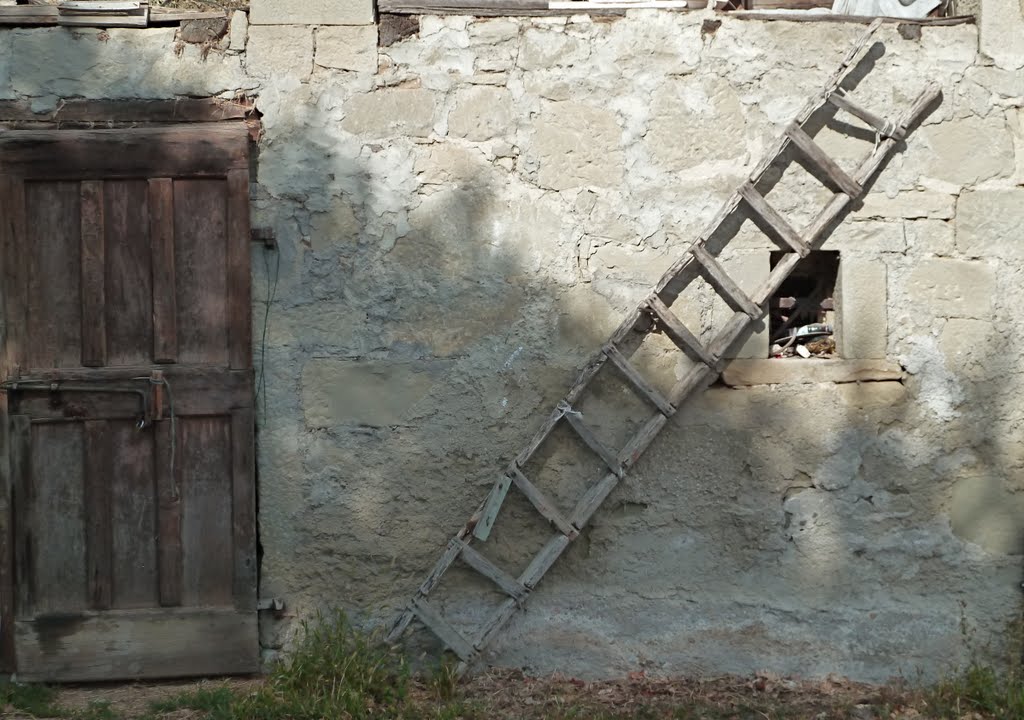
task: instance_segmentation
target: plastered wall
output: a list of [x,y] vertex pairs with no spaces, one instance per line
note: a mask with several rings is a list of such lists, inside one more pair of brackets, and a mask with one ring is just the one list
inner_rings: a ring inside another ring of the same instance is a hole
[[[256,96],[264,128],[253,195],[253,224],[274,228],[279,250],[254,249],[254,338],[260,381],[258,446],[262,595],[285,598],[288,616],[261,623],[268,658],[287,644],[299,617],[339,604],[368,626],[388,623],[489,488],[498,470],[526,443],[592,351],[704,226],[806,99],[821,87],[863,27],[855,24],[764,22],[650,11],[615,19],[422,17],[418,32],[378,49],[377,27],[359,6],[276,15],[257,5],[210,48],[177,42],[174,30],[0,30],[0,99],[27,98],[41,111],[68,97]],[[890,115],[903,110],[930,80],[942,84],[944,98],[824,247],[840,251],[845,365],[833,373],[764,366],[766,336],[753,334],[737,353],[750,360],[733,386],[716,386],[680,413],[541,586],[486,662],[597,677],[640,668],[659,674],[771,671],[818,676],[833,672],[868,680],[931,677],[970,654],[1005,647],[1007,625],[1019,615],[1024,525],[1024,378],[1021,367],[1024,182],[1024,61],[1016,2],[994,1],[979,26],[924,27],[919,37],[884,26],[873,69],[856,90],[863,104]],[[559,433],[530,470],[541,486],[567,506],[598,465]],[[486,552],[520,570],[548,532],[522,500],[513,496]],[[611,443],[646,411],[623,387],[609,380],[581,412]],[[768,198],[798,226],[823,205],[830,192],[793,167]],[[747,222],[722,257],[747,288],[767,274],[770,243]],[[495,602],[469,575],[455,571],[436,602],[469,627]],[[706,340],[729,314],[710,288],[697,288],[677,312]],[[664,388],[685,369],[669,345],[652,342],[641,365]],[[848,166],[872,146],[871,134],[846,139],[835,124],[818,136],[822,145]]]

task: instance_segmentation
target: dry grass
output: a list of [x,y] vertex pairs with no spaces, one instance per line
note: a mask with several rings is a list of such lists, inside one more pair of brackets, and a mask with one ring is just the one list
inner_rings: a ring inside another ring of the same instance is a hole
[[[405,703],[391,715],[385,712],[374,717],[445,720],[749,720],[835,720],[958,718],[964,720],[1007,719],[1012,716],[980,712],[965,704],[963,708],[936,705],[933,694],[892,685],[879,687],[835,679],[808,682],[764,673],[748,678],[726,677],[711,679],[657,679],[638,672],[618,680],[591,682],[560,676],[537,678],[513,671],[491,670],[446,690],[436,675],[411,682]],[[224,716],[206,698],[253,696],[267,681],[256,679],[226,679],[189,682],[78,686],[58,689],[51,703],[61,711],[52,717],[92,720],[216,720]],[[16,720],[48,716],[19,713],[10,705],[0,717]],[[298,717],[284,713],[277,718]]]

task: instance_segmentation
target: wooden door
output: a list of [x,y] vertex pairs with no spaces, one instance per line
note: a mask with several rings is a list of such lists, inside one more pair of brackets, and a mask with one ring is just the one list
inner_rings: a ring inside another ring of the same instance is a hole
[[25,680],[76,681],[254,672],[258,669],[250,302],[248,134],[243,123],[122,130],[15,131],[0,133],[0,229],[4,339],[2,366],[4,412],[0,422],[0,633],[6,666]]

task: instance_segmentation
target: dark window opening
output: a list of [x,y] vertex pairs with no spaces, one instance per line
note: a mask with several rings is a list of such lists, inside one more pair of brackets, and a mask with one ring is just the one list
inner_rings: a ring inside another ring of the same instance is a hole
[[[770,358],[802,357],[837,358],[835,335],[835,307],[834,296],[840,260],[838,251],[812,251],[783,283],[769,303]],[[773,269],[787,252],[771,252],[770,264]]]

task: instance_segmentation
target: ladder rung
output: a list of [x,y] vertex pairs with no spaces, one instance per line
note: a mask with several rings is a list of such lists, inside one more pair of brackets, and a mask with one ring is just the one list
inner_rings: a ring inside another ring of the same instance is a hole
[[435,587],[440,580],[442,576],[452,564],[458,556],[462,544],[459,539],[453,538],[449,543],[441,557],[435,565],[431,572],[419,588],[418,593],[423,596],[429,595],[430,591]]
[[518,581],[493,563],[469,545],[463,545],[460,556],[468,565],[482,575],[491,580],[512,598],[520,600],[528,593],[528,589]]
[[490,533],[511,484],[511,478],[504,474],[499,477],[488,496],[480,513],[480,517],[473,530],[473,535],[481,541],[486,541]]
[[641,394],[665,416],[672,416],[675,412],[675,408],[644,378],[633,364],[613,345],[605,345],[604,352]]
[[440,640],[463,660],[471,658],[475,653],[473,645],[430,605],[426,601],[416,598],[413,602],[413,608],[420,621],[429,627]]
[[570,538],[575,538],[579,533],[554,505],[518,468],[512,467],[511,472],[511,479],[541,515],[551,523],[562,533]]
[[862,187],[838,165],[803,129],[800,125],[792,124],[786,130],[787,135],[806,157],[819,168],[846,194],[852,198],[861,195]]
[[621,476],[623,471],[615,453],[602,443],[596,436],[590,427],[584,423],[579,412],[571,410],[566,413],[566,418],[579,436],[590,449],[602,458],[611,471]]
[[646,301],[647,307],[655,314],[664,330],[671,340],[684,352],[688,350],[696,355],[705,364],[715,368],[720,360],[709,352],[657,295],[653,294]]
[[828,96],[827,100],[836,107],[860,119],[875,129],[883,136],[901,139],[906,135],[905,130],[896,123],[887,120],[857,105],[844,96],[837,93],[833,93]]
[[767,201],[762,194],[758,192],[750,182],[746,182],[740,189],[740,193],[751,209],[765,221],[780,237],[788,245],[802,256],[806,257],[810,250],[798,233]]
[[757,305],[745,294],[711,254],[702,246],[698,244],[691,247],[691,252],[708,273],[709,280],[731,305],[754,319],[760,318],[763,314],[761,308]]
[[561,533],[551,538],[533,558],[518,580],[532,590],[570,543],[570,539]]

